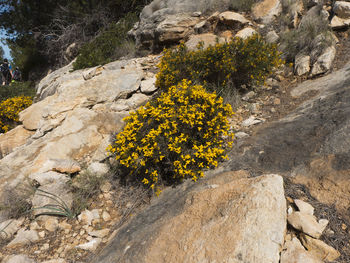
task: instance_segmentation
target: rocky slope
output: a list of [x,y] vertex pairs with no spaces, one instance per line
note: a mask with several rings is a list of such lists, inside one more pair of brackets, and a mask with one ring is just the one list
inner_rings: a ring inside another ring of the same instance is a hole
[[[232,121],[232,127],[236,132],[236,144],[230,155],[231,159],[217,170],[206,172],[206,178],[195,184],[189,181],[174,188],[165,189],[161,196],[152,200],[139,189],[104,182],[100,187],[99,194],[91,199],[87,209],[74,219],[40,216],[20,216],[14,221],[3,210],[0,214],[0,232],[2,243],[0,258],[4,263],[27,262],[280,262],[350,262],[349,234],[348,189],[349,160],[348,139],[349,63],[344,67],[340,57],[334,52],[344,47],[342,37],[330,46],[318,50],[316,61],[310,58],[316,54],[304,54],[295,58],[294,72],[305,77],[296,78],[288,67],[280,71],[257,91],[246,94]],[[2,201],[7,204],[11,196],[28,180],[37,189],[30,197],[29,203],[37,208],[33,214],[39,214],[43,205],[52,203],[52,198],[42,195],[43,191],[59,196],[68,208],[73,209],[74,194],[68,184],[86,173],[107,177],[109,160],[105,150],[113,134],[121,130],[123,117],[150,99],[156,91],[154,85],[156,69],[160,56],[153,55],[148,57],[118,61],[88,70],[71,72],[71,65],[51,73],[39,83],[37,91],[37,102],[20,114],[22,125],[0,137],[0,190]],[[185,40],[188,48],[194,48],[200,40],[206,45],[228,40],[233,35],[244,38],[256,32],[263,33],[272,43],[279,40],[281,33],[276,27],[276,21],[284,12],[284,1],[274,0],[260,1],[249,15],[226,11],[230,1],[204,1],[168,0],[155,1],[143,10],[140,21],[131,32],[140,47],[155,50]],[[348,13],[344,1],[328,2],[318,5],[316,1],[297,1],[298,5],[287,14],[294,18],[292,27],[298,27],[306,16],[324,16],[333,28],[344,30],[347,26]],[[333,59],[340,70],[320,78],[297,84],[307,76],[314,77],[331,71]],[[342,20],[343,26],[333,25]]]

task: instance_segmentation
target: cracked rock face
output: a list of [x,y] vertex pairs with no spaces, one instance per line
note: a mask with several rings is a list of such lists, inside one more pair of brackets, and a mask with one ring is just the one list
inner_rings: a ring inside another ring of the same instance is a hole
[[[37,97],[39,101],[20,113],[20,119],[24,124],[6,134],[0,136],[0,162],[0,190],[5,186],[13,187],[30,175],[52,171],[69,174],[78,172],[80,169],[79,164],[88,164],[92,162],[99,162],[107,158],[105,150],[109,143],[110,136],[123,128],[123,117],[127,116],[129,110],[134,109],[148,101],[151,95],[149,89],[145,89],[148,95],[142,93],[141,83],[149,78],[147,65],[152,65],[156,64],[157,57],[148,57],[144,58],[112,62],[99,69],[98,74],[90,74],[88,79],[84,74],[85,70],[70,72],[70,65],[51,73],[41,81],[38,87]],[[120,103],[127,107],[122,110],[115,111],[112,105]],[[152,85],[151,81],[156,79],[152,78],[147,85]]]

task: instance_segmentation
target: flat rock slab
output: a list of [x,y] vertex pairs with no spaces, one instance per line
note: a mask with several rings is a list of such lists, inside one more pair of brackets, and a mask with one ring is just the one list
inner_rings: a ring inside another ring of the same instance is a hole
[[128,224],[120,230],[114,239],[93,262],[201,262],[255,262],[258,257],[261,262],[279,262],[279,253],[283,244],[286,227],[286,202],[284,197],[283,180],[279,175],[269,175],[248,179],[240,172],[227,172],[215,175],[196,183],[188,181],[175,189],[167,189],[153,203],[149,208],[137,216]]

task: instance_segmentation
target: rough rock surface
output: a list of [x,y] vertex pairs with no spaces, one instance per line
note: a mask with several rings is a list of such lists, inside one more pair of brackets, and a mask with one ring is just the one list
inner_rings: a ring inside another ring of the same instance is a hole
[[280,263],[321,263],[324,262],[320,260],[307,251],[305,249],[302,245],[298,239],[298,238],[295,237],[291,240],[287,240],[284,246],[284,248],[281,254],[281,259]]
[[0,158],[2,158],[6,155],[10,153],[16,148],[20,146],[24,145],[34,132],[29,131],[26,129],[21,125],[20,125],[15,128],[4,134],[0,134]]
[[305,96],[306,92],[318,93],[306,101],[290,114],[279,120],[260,127],[255,133],[240,144],[232,151],[230,161],[225,169],[230,170],[235,169],[247,169],[257,174],[264,172],[281,173],[289,177],[296,183],[304,184],[310,189],[310,193],[321,202],[331,205],[335,205],[339,212],[350,218],[348,209],[349,205],[350,189],[349,175],[350,167],[350,109],[349,105],[350,99],[350,63],[343,68],[319,79],[306,81],[299,85],[291,91],[291,95],[295,97]]
[[[83,77],[83,71],[70,72],[71,65],[53,72],[41,81],[38,87],[37,96],[38,102],[19,114],[24,125],[12,131],[11,136],[18,138],[18,147],[5,147],[12,150],[0,160],[0,190],[4,187],[14,187],[25,178],[36,173],[44,173],[50,171],[55,171],[63,173],[74,173],[80,170],[80,166],[68,164],[77,162],[81,165],[88,164],[94,161],[99,162],[107,158],[105,149],[108,145],[111,134],[120,130],[123,126],[122,118],[128,114],[127,110],[134,108],[147,101],[149,97],[139,92],[141,81],[148,78],[147,70],[150,64],[155,65],[158,57],[147,57],[145,58],[119,61],[104,65],[102,72],[85,81]],[[121,99],[128,106],[122,111],[114,111],[112,107],[117,105]],[[23,139],[24,129],[34,132],[25,132],[29,136],[35,132],[35,136]]]
[[229,172],[209,176],[195,185],[188,182],[174,189],[168,189],[145,211],[138,215],[127,225],[120,230],[112,242],[94,262],[216,262],[254,262],[258,258],[263,262],[279,262],[279,254],[283,243],[286,226],[286,204],[284,196],[283,181],[281,177],[276,175],[267,175],[256,178],[247,179],[245,173],[237,172]]
[[252,9],[252,15],[255,20],[260,21],[266,24],[271,23],[282,11],[282,5],[280,0],[264,0],[262,1],[257,3]]
[[203,42],[203,47],[204,49],[210,46],[214,46],[216,43],[220,43],[225,42],[225,39],[217,36],[211,33],[204,33],[206,34],[195,35],[191,35],[189,39],[185,44],[188,49],[191,50],[196,50],[199,43],[202,42]]

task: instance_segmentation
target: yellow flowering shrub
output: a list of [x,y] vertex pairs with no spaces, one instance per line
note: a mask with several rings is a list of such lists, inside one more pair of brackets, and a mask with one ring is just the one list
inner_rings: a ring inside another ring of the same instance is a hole
[[115,140],[107,149],[116,159],[122,175],[139,181],[153,189],[159,194],[159,184],[178,182],[185,178],[190,178],[194,181],[203,176],[203,169],[207,169],[217,167],[219,162],[227,158],[226,149],[232,146],[233,135],[229,130],[228,118],[233,114],[231,106],[223,104],[223,99],[214,93],[208,93],[201,85],[192,85],[190,81],[184,80],[176,86],[173,86],[159,96],[125,118],[126,125],[123,131],[116,135]]
[[232,83],[236,88],[240,88],[243,84],[249,87],[255,84],[260,84],[272,73],[273,69],[281,65],[283,62],[280,57],[280,53],[275,44],[266,43],[262,37],[256,34],[244,40],[240,38],[233,38],[229,43],[223,43],[203,49],[203,45],[199,44],[197,50],[189,51],[183,43],[174,49],[165,50],[163,58],[158,66],[160,70],[157,76],[156,85],[161,88],[166,89],[178,83],[183,79],[189,79],[193,81],[204,85],[209,84],[221,87],[225,87]]
[[10,98],[0,102],[0,133],[4,133],[6,132],[11,128],[12,128],[19,122],[19,118],[18,114],[23,110],[28,107],[32,104],[32,99],[31,97],[23,96],[18,96],[20,97],[16,97]]

